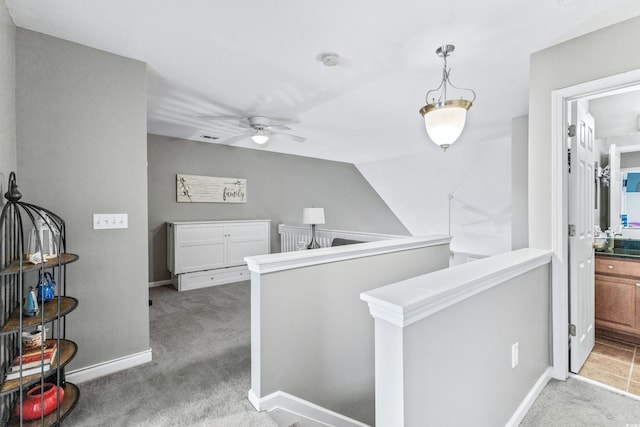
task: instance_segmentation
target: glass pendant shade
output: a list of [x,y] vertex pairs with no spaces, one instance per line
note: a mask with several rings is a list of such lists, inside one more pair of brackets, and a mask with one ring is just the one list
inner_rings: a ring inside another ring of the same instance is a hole
[[471,101],[461,100],[448,100],[443,105],[433,104],[427,105],[421,109],[421,113],[424,117],[426,131],[432,141],[444,149],[448,148],[452,144],[459,138],[464,128],[466,121],[467,110],[471,105]]
[[269,140],[269,136],[265,134],[262,130],[258,130],[256,134],[251,136],[252,141],[257,144],[264,144]]
[[[460,88],[452,84],[450,80],[450,70],[447,65],[447,58],[455,49],[455,45],[445,45],[440,47],[436,50],[436,54],[443,59],[442,78],[438,87],[427,92],[426,99],[427,104],[422,107],[419,112],[423,116],[426,130],[431,140],[436,144],[445,150],[459,138],[465,126],[467,112],[475,100],[476,96],[475,92],[471,89],[466,89]],[[460,98],[447,99],[448,89],[449,86],[457,91],[465,91],[472,95],[471,100]]]

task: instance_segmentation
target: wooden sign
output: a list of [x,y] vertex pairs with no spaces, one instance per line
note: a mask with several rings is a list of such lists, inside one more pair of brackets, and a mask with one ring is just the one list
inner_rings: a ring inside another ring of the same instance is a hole
[[237,178],[217,177],[200,176],[177,174],[176,185],[177,183],[177,202],[239,203],[246,203],[246,179]]

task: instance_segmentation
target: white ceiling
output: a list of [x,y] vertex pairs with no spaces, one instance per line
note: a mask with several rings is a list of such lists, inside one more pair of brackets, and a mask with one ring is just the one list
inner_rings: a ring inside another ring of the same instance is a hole
[[[291,119],[292,133],[308,138],[304,144],[279,139],[260,149],[358,163],[409,155],[432,149],[418,113],[427,91],[438,85],[442,66],[434,51],[440,44],[456,44],[456,50],[449,60],[452,81],[459,86],[472,88],[478,93],[461,140],[479,142],[510,136],[511,118],[527,114],[529,58],[530,53],[640,14],[639,0],[453,0],[449,1],[409,0],[388,1],[354,0],[297,1],[275,0],[240,0],[223,2],[207,0],[5,0],[15,25],[139,60],[148,64],[148,129],[150,133],[199,140],[202,133],[226,138],[242,131],[235,122],[206,121],[201,115],[264,115]],[[344,60],[338,67],[325,67],[316,57],[323,52],[337,52]],[[238,146],[259,148],[250,141],[242,141]]]
[[640,87],[635,87],[630,90],[625,90],[620,93],[615,93],[607,96],[589,100],[589,112],[595,117],[595,137],[602,139],[615,138],[639,134],[640,128]]

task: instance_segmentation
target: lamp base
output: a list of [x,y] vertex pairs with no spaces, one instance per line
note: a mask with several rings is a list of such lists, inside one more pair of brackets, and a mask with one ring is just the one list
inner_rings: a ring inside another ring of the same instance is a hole
[[321,247],[318,242],[314,239],[312,239],[312,240],[307,247],[307,249],[316,249],[321,248]]
[[312,233],[311,240],[308,246],[307,245],[307,249],[316,249],[321,247],[319,243],[317,242],[315,234],[316,234],[316,224],[313,224],[311,225],[312,229]]

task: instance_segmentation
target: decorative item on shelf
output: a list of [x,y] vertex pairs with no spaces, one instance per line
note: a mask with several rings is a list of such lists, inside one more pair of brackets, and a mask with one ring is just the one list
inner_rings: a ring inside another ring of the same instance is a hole
[[39,313],[39,306],[37,300],[36,293],[33,287],[29,287],[26,297],[24,299],[23,314],[28,317],[32,317]]
[[27,331],[22,331],[22,341],[23,351],[25,352],[36,349],[40,349],[40,347],[47,337],[47,328],[43,328],[42,325],[38,325],[37,329],[31,332]]
[[24,367],[21,370],[19,366],[11,366],[11,371],[7,373],[6,379],[7,381],[16,379],[27,376],[45,373],[50,371],[51,367],[50,363],[44,363],[40,361],[36,364],[28,368]]
[[320,248],[320,246],[316,239],[316,225],[325,223],[324,208],[303,208],[303,223],[311,226],[312,233],[311,240],[306,249],[313,249]]
[[27,397],[20,403],[16,406],[15,416],[20,417],[21,412],[24,420],[34,420],[47,415],[53,412],[63,400],[64,396],[64,389],[51,383],[46,383],[43,385],[38,385],[27,392]]
[[46,213],[42,211],[38,211],[39,217],[34,217],[34,227],[30,230],[29,239],[27,243],[27,260],[32,263],[37,264],[47,261],[56,257],[58,252],[56,243],[59,239],[59,234],[56,229],[52,226],[52,221]]
[[57,354],[57,340],[49,340],[45,342],[44,346],[37,346],[39,347],[24,350],[23,354],[15,356],[10,368],[10,372],[15,372],[20,370],[20,366],[22,363],[22,368],[25,369],[35,367],[39,367],[41,363],[50,364]]
[[[471,89],[467,89],[459,88],[453,85],[450,80],[450,69],[447,69],[447,58],[455,49],[455,45],[445,45],[440,47],[436,50],[436,54],[443,58],[444,63],[440,85],[435,89],[429,90],[426,95],[426,105],[422,107],[419,111],[424,118],[426,130],[431,140],[445,150],[458,139],[464,128],[466,120],[467,111],[475,100],[476,96],[475,92]],[[457,90],[470,92],[473,96],[470,101],[461,97],[459,99],[447,99],[447,85]],[[437,100],[434,96],[429,103],[429,97],[432,92],[439,92]]]
[[41,302],[47,302],[52,301],[55,295],[55,282],[50,272],[46,272],[40,275],[39,280],[37,286],[37,300]]

